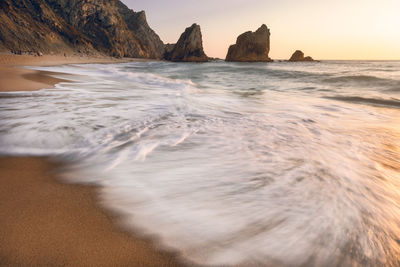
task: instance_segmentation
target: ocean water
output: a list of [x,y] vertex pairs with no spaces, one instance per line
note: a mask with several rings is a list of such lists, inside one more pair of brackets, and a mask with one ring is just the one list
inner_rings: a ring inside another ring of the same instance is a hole
[[100,186],[99,197],[103,205],[121,214],[121,224],[128,228],[155,238],[166,248],[177,250],[189,262],[207,265],[328,266],[400,266],[400,61],[329,61],[310,63],[236,63],[214,62],[199,64],[148,61],[119,64],[70,65],[50,67],[34,67],[34,69],[58,72],[55,76],[72,80],[58,84],[56,88],[30,92],[0,93],[0,155],[32,155],[49,156],[69,163],[61,175],[70,182],[93,183]]

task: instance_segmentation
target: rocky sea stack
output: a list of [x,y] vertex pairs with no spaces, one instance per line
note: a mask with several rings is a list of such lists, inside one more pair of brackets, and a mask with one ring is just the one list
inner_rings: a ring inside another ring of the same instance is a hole
[[310,62],[315,60],[313,58],[309,56],[305,57],[303,52],[299,50],[296,50],[293,54],[289,60],[291,62]]
[[165,47],[165,59],[176,62],[207,62],[208,58],[204,52],[203,47],[202,36],[200,26],[194,23],[191,27],[186,28],[184,32],[180,37],[178,41],[175,45],[167,44]]
[[269,58],[270,44],[270,31],[264,23],[256,32],[249,31],[242,34],[237,38],[236,44],[230,46],[226,57],[226,61],[251,62],[268,62],[273,61]]
[[144,12],[135,12],[131,10],[118,0],[111,1],[107,0],[86,1],[78,0],[1,0],[0,5],[0,50],[29,51],[41,51],[47,54],[51,53],[78,52],[89,54],[98,53],[119,57],[130,57],[162,59],[164,52],[164,45],[157,34],[148,26]]

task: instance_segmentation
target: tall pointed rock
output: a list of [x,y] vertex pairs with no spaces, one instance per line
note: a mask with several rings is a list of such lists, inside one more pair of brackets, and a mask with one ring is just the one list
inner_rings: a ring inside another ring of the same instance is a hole
[[186,28],[185,32],[181,35],[177,43],[172,47],[169,44],[166,50],[165,59],[176,62],[204,62],[208,61],[208,58],[204,52],[203,47],[201,30],[199,25],[194,24],[190,27]]

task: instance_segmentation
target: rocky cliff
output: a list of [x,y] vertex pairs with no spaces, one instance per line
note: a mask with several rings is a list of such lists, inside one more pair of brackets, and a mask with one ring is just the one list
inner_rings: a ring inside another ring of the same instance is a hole
[[167,60],[178,62],[204,62],[208,61],[208,58],[204,52],[203,47],[201,30],[199,25],[194,24],[190,27],[186,28],[184,32],[180,37],[178,41],[175,45],[168,44],[165,48],[166,49],[165,58]]
[[292,55],[290,59],[288,60],[291,62],[301,62],[301,61],[305,62],[314,61],[314,59],[313,58],[309,56],[305,57],[303,52],[299,50],[296,50]]
[[40,51],[47,53],[56,53],[68,51],[91,53],[99,52],[105,54],[121,57],[162,58],[164,51],[164,45],[156,33],[148,26],[144,12],[135,12],[131,10],[118,0],[98,0],[94,1],[86,0],[0,0],[0,47],[5,50]]
[[236,44],[230,46],[226,57],[226,61],[252,62],[266,62],[273,61],[269,58],[270,44],[270,31],[264,23],[256,32],[249,31],[242,34],[237,38]]
[[54,52],[57,53],[82,50],[93,51],[92,42],[76,29],[67,23],[61,18],[57,16],[45,0],[0,0],[0,43],[3,50],[24,51],[42,51],[46,53]]

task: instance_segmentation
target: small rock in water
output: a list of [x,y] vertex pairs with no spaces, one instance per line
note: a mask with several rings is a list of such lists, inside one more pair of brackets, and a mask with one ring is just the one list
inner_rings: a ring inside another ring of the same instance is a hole
[[291,62],[306,62],[314,61],[314,59],[313,58],[309,56],[305,57],[303,52],[300,50],[296,50],[293,54],[289,60]]

